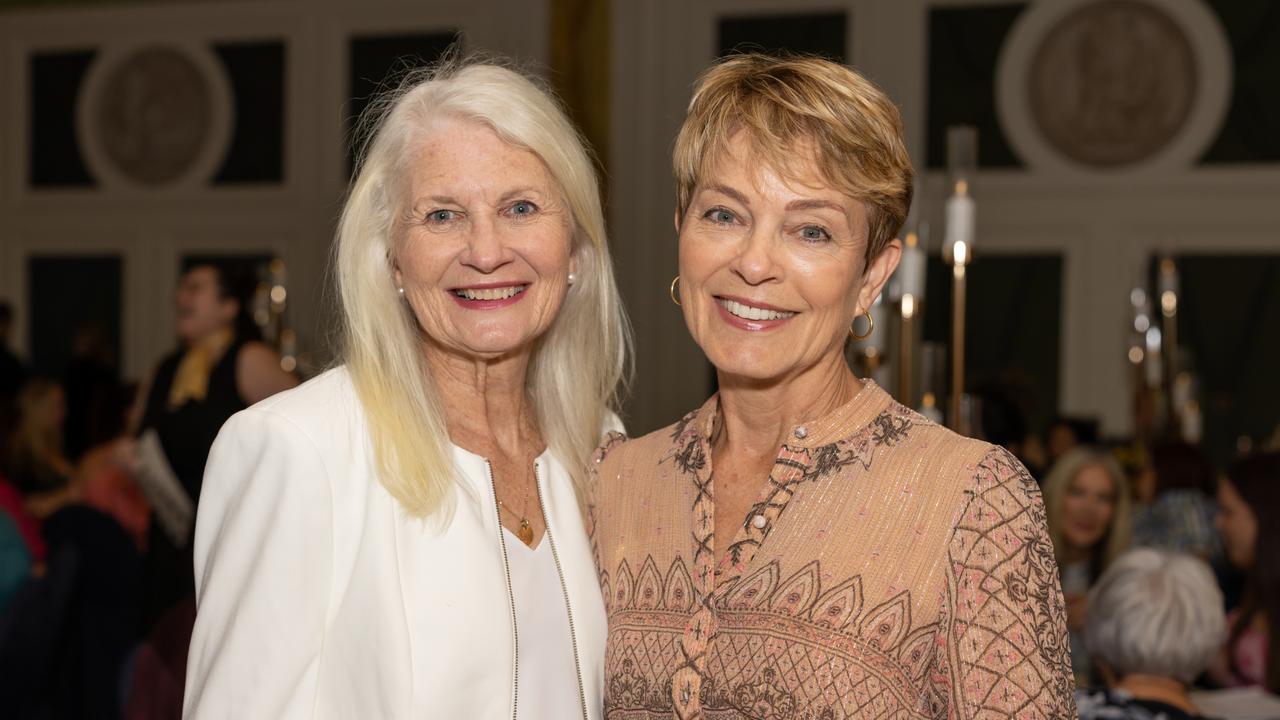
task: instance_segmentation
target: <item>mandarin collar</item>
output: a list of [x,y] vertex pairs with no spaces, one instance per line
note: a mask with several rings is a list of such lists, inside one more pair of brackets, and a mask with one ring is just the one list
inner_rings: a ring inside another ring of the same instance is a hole
[[[792,425],[785,441],[786,446],[796,449],[812,449],[851,437],[868,426],[894,402],[892,397],[871,379],[861,379],[863,386],[849,401],[820,417],[800,420]],[[720,411],[718,392],[709,398],[697,412],[697,420],[689,425],[695,428],[700,440],[709,446]]]

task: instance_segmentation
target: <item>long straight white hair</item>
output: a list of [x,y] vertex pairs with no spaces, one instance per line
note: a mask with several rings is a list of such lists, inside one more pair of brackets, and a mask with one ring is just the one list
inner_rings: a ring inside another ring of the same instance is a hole
[[450,57],[436,65],[410,73],[397,89],[376,99],[360,121],[368,136],[339,222],[334,259],[342,313],[341,354],[365,412],[379,481],[411,516],[449,521],[455,501],[456,472],[452,462],[446,414],[425,357],[419,323],[394,286],[393,269],[399,246],[398,219],[405,210],[404,187],[415,152],[442,118],[465,119],[485,124],[510,145],[531,151],[543,161],[568,202],[574,221],[572,250],[578,274],[549,330],[535,342],[525,386],[544,439],[572,474],[580,503],[588,496],[586,462],[598,442],[610,409],[616,409],[630,370],[630,332],[613,274],[596,174],[586,145],[552,94],[532,78],[492,60],[460,60]]

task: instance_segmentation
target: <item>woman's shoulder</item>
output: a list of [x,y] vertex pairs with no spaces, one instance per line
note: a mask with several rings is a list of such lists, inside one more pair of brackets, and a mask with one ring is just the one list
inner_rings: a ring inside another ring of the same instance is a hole
[[282,391],[254,404],[242,412],[262,412],[271,413],[300,421],[331,413],[345,415],[358,408],[358,402],[353,383],[345,366],[339,366],[325,371],[293,388]]
[[697,419],[704,410],[700,408],[688,413],[675,423],[639,437],[630,438],[616,431],[606,433],[595,455],[596,464],[604,468],[634,468],[657,465],[674,450],[697,440]]
[[922,468],[921,476],[956,485],[956,490],[969,491],[984,481],[1031,478],[1023,464],[1005,448],[986,441],[966,436],[931,420],[895,401],[877,419],[869,430],[874,438],[881,433],[881,427],[892,427],[899,440],[893,443],[883,442],[878,444],[910,455],[914,466]]
[[364,426],[363,413],[349,376],[344,367],[337,367],[326,371],[294,388],[277,393],[234,414],[223,427],[221,434],[230,435],[258,434],[276,439],[283,435],[294,435],[307,440],[307,445],[326,455],[343,450]]

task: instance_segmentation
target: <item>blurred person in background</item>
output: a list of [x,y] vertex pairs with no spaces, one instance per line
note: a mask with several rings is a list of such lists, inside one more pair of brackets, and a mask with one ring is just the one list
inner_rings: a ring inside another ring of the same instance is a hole
[[92,447],[118,436],[123,429],[124,414],[118,411],[119,382],[112,351],[106,331],[100,323],[86,322],[77,327],[71,342],[71,360],[60,378],[66,394],[67,413],[64,429],[66,455],[74,462],[79,462],[83,454]]
[[[220,428],[235,413],[297,383],[295,376],[281,369],[279,353],[263,342],[248,310],[256,279],[231,264],[200,260],[185,268],[174,296],[175,327],[180,346],[162,360],[136,398],[130,424],[135,437],[153,430],[169,466],[193,508],[198,507],[207,456]],[[136,659],[128,697],[128,717],[141,720],[179,717],[188,646],[195,615],[195,585],[190,527],[183,532],[165,526],[157,512],[140,525],[146,530],[140,629],[144,640]],[[131,470],[139,471],[134,443],[129,439],[118,452]]]
[[1047,454],[1047,463],[1050,468],[1067,452],[1077,447],[1094,447],[1098,441],[1098,424],[1096,420],[1072,417],[1058,417],[1050,425],[1046,432],[1045,447]]
[[1194,555],[1213,564],[1222,557],[1221,539],[1214,525],[1215,504],[1211,496],[1214,491],[1215,479],[1212,467],[1199,449],[1184,442],[1159,444],[1151,449],[1149,466],[1137,477],[1134,488],[1135,502],[1132,545],[1162,549]]
[[1129,546],[1131,533],[1131,498],[1127,480],[1114,459],[1105,453],[1085,448],[1074,448],[1061,456],[1046,477],[1043,486],[1049,533],[1060,570],[1071,635],[1072,663],[1078,686],[1088,687],[1092,680],[1088,653],[1083,651],[1089,590],[1114,559]]
[[63,438],[63,425],[66,414],[65,393],[57,382],[46,378],[33,378],[24,385],[18,396],[18,420],[10,438],[5,469],[7,476],[22,496],[27,507],[36,517],[44,518],[75,499],[76,489],[73,484],[74,467],[64,451]]
[[1214,522],[1221,533],[1227,556],[1232,565],[1244,571],[1246,578],[1242,605],[1228,615],[1229,635],[1224,654],[1213,668],[1213,679],[1225,686],[1260,686],[1274,694],[1280,694],[1280,632],[1274,631],[1280,621],[1280,452],[1267,452],[1238,461],[1220,481],[1218,489],[1218,513]]
[[[1203,717],[1189,696],[1189,687],[1217,655],[1226,632],[1222,595],[1206,562],[1189,555],[1139,547],[1116,558],[1090,592],[1086,622],[1087,650],[1107,688],[1077,691],[1077,703],[1081,720],[1190,720]],[[1073,652],[1084,653],[1086,648],[1073,648]]]
[[[297,385],[296,377],[281,368],[279,354],[263,342],[248,312],[253,280],[225,265],[204,261],[185,269],[175,295],[175,329],[180,345],[161,361],[135,403],[134,431],[155,430],[167,461],[192,503],[198,503],[206,459],[217,432],[231,415],[279,391]],[[144,627],[149,627],[174,607],[194,597],[194,583],[190,539],[174,541],[153,516],[150,526],[144,574]]]

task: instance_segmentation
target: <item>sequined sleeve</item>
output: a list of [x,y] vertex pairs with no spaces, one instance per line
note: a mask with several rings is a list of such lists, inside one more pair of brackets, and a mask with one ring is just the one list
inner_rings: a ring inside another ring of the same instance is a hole
[[946,645],[946,664],[936,676],[935,698],[949,707],[952,718],[1042,718],[1057,720],[1076,717],[1066,622],[1066,613],[1042,501],[1036,483],[1014,457],[1002,448],[993,448],[978,463],[949,545],[945,618],[940,629],[940,643]]

